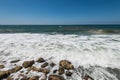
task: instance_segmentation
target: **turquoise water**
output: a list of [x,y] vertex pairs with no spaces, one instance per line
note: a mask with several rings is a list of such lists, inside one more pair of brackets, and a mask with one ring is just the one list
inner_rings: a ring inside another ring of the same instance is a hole
[[0,25],[0,33],[39,33],[50,32],[65,33],[82,33],[89,34],[93,32],[94,34],[95,32],[95,31],[102,33],[118,33],[116,34],[120,33],[120,25]]

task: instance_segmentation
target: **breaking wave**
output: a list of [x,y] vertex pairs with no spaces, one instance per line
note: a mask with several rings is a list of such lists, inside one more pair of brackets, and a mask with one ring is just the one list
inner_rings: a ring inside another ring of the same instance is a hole
[[59,64],[59,61],[63,59],[66,59],[70,61],[74,64],[76,68],[74,71],[73,77],[67,77],[66,80],[82,80],[81,77],[86,74],[88,74],[94,78],[96,80],[120,80],[120,76],[119,78],[120,72],[120,63],[119,65],[120,59],[120,35],[87,35],[67,34],[66,35],[60,34],[46,34],[38,33],[40,34],[18,33],[7,34],[3,33],[5,34],[0,34],[0,63],[2,63],[6,61],[6,62],[4,65],[7,67],[4,69],[8,69],[12,67],[13,66],[9,64],[10,61],[16,59],[20,59],[21,61],[17,63],[20,64],[24,61],[26,60],[37,59],[40,57],[44,57],[46,59],[50,59],[48,60],[53,61]]

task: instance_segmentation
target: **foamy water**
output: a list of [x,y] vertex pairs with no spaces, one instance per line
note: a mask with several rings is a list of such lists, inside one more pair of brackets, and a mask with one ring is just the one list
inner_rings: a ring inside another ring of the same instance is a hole
[[120,69],[120,63],[119,65],[120,59],[120,35],[84,35],[66,34],[67,35],[59,34],[52,35],[48,34],[27,34],[29,33],[20,34],[14,33],[16,34],[0,34],[0,63],[4,63],[2,62],[7,61],[5,64],[6,68],[5,69],[11,68],[12,66],[12,65],[8,63],[12,60],[18,59],[22,60],[17,64],[22,65],[20,64],[24,62],[22,61],[34,59],[35,60],[39,58],[40,57],[42,57],[49,60],[49,61],[53,61],[57,63],[58,64],[60,60],[65,59],[69,60],[70,61],[75,65],[76,69],[75,73],[72,75],[77,77],[66,78],[69,80],[81,80],[82,73],[86,73],[93,77],[96,80],[119,80],[116,76],[116,74],[113,74],[106,70],[107,67]]

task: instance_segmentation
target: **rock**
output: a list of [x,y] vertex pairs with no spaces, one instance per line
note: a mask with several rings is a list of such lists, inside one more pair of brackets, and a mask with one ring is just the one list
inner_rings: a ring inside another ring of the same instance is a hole
[[66,80],[62,77],[57,75],[50,75],[48,78],[48,80]]
[[30,60],[32,61],[26,61],[21,65],[25,68],[31,67],[34,63],[34,60]]
[[10,73],[13,73],[18,71],[22,69],[22,66],[17,66],[12,69],[8,70]]
[[20,73],[24,73],[24,71],[20,71]]
[[92,77],[86,74],[83,78],[83,80],[94,80]]
[[40,63],[44,62],[46,61],[42,58],[40,58],[36,61]]
[[39,72],[41,72],[43,71],[39,68],[37,68],[33,66],[31,68],[30,66],[27,70],[27,71],[31,71],[31,70]]
[[39,76],[34,76],[29,79],[30,80],[39,80]]
[[6,78],[8,79],[6,80],[14,80],[14,78],[10,76]]
[[60,75],[64,74],[65,70],[64,72],[64,69],[61,67],[60,66],[58,70],[59,74]]
[[20,61],[21,60],[14,60],[9,63],[16,63]]
[[40,80],[47,80],[47,76],[45,75],[43,76],[42,77],[41,75]]
[[0,69],[4,68],[4,65],[0,65]]
[[49,65],[48,64],[47,62],[43,64],[40,66],[43,68]]
[[72,63],[67,60],[61,60],[59,64],[59,65],[65,69],[70,70],[74,69],[74,66],[71,64]]
[[73,73],[69,71],[66,71],[65,75],[67,76],[71,76]]
[[59,70],[56,69],[52,71],[54,72],[52,73],[55,73]]
[[49,70],[50,69],[45,68],[41,69],[42,72],[46,74],[47,74],[51,71]]
[[56,64],[52,62],[51,64],[50,62],[50,66],[53,67],[56,65]]
[[0,80],[4,78],[6,78],[10,75],[9,71],[0,71]]
[[29,80],[29,79],[26,75],[22,74],[19,74],[18,77],[22,79],[19,80]]

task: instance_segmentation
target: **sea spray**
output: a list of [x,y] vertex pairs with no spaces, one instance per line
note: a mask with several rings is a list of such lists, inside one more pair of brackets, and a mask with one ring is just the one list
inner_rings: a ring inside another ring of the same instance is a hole
[[[120,63],[119,65],[120,57],[120,35],[87,35],[67,34],[66,35],[60,34],[56,34],[52,35],[48,34],[37,34],[21,33],[7,34],[3,33],[5,34],[0,34],[0,58],[0,63],[4,63],[5,67],[3,70],[6,70],[12,68],[13,65],[10,64],[10,61],[15,59],[19,59],[20,60],[17,64],[17,65],[21,65],[25,60],[30,60],[34,59],[35,60],[39,58],[39,57],[43,57],[44,58],[49,60],[47,61],[53,61],[57,63],[55,64],[59,64],[59,61],[65,59],[70,61],[74,64],[76,68],[76,72],[73,75],[77,77],[71,77],[70,80],[77,80],[81,78],[85,73],[90,75],[91,76],[96,80],[119,80],[118,76],[112,73],[109,70],[105,69],[109,67],[112,68],[117,68],[119,71],[120,67]],[[82,68],[79,67],[82,66]],[[98,66],[100,67],[95,67]],[[35,73],[30,73],[33,74]]]

